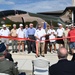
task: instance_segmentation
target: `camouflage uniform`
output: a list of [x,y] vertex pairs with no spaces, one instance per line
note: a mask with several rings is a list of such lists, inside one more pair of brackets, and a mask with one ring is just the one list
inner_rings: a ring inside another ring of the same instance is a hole
[[0,59],[0,73],[5,73],[11,75],[18,75],[19,73],[17,68],[15,67],[13,62],[9,61],[4,58],[5,59]]

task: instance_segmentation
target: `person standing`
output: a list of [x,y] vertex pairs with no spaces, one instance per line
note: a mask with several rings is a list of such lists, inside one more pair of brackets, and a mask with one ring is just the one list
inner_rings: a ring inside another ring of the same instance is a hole
[[[17,36],[16,31],[17,33],[16,24],[13,24],[13,28],[10,33],[10,36],[11,34],[12,38],[16,38]],[[12,53],[17,52],[17,40],[12,39]]]
[[10,75],[19,75],[18,69],[15,67],[13,62],[6,59],[4,53],[5,55],[6,47],[3,42],[2,44],[1,42],[0,47],[0,73],[4,73]]
[[27,33],[28,25],[25,25],[24,31],[25,35],[25,38],[27,38]]
[[[1,36],[3,36],[8,37],[10,34],[10,30],[5,26],[7,25],[3,24],[3,27],[0,32]],[[8,50],[9,43],[9,39],[7,38],[2,38],[1,41],[3,43],[6,45],[6,49]]]
[[[57,34],[55,30],[54,29],[53,24],[49,30],[48,30],[47,34],[49,35],[49,39],[55,39],[55,38]],[[56,50],[56,40],[50,40],[50,53],[52,50],[52,44],[54,47],[54,53]]]
[[[27,38],[27,33],[28,25],[25,25],[24,32],[25,38]],[[24,48],[28,50],[28,40],[25,40],[25,44],[24,42],[25,46]]]
[[57,52],[59,60],[56,64],[53,64],[53,65],[49,67],[49,75],[75,75],[75,62],[68,60],[67,59],[68,54],[68,50],[65,49],[67,48],[62,47],[60,48],[59,49]]
[[[64,31],[64,37],[67,37],[68,35],[68,33],[70,30],[67,24],[66,27]],[[67,39],[68,38],[64,39],[65,48],[68,50],[69,50],[69,43]]]
[[[49,41],[45,41],[45,51],[44,49],[45,53],[46,55],[47,53]],[[47,32],[50,28],[50,25],[47,25],[47,26],[46,30],[45,28],[46,34]],[[49,35],[47,35],[45,36],[46,40],[49,40]]]
[[75,49],[75,30],[74,25],[72,25],[70,31],[68,33],[68,37],[70,37],[68,40],[70,44],[70,49],[72,53],[73,53],[73,52]]
[[63,39],[59,39],[64,37],[64,27],[63,29],[62,24],[59,24],[59,28],[57,30],[57,36],[58,40],[56,41],[59,45],[59,49],[61,46],[64,46],[64,42]]
[[[33,53],[37,52],[34,50],[36,50],[35,48],[35,37],[34,36],[36,29],[34,28],[32,23],[30,23],[29,26],[30,26],[27,30],[27,38],[32,39],[28,41],[28,54],[32,51]],[[32,41],[33,39],[34,41]]]
[[[16,34],[17,32],[17,37],[20,38],[24,38],[25,37],[23,28],[23,24],[19,24],[19,29],[18,27]],[[21,49],[21,44],[22,46],[22,53],[24,50],[24,41],[20,40],[19,42],[18,40],[18,50],[20,53]]]
[[[38,42],[38,54],[36,55],[36,57],[39,57],[40,55],[43,57],[44,57],[45,36],[46,36],[46,33],[44,29],[42,29],[41,25],[38,26],[38,29],[36,31],[34,35]],[[40,51],[40,48],[41,48],[41,51]],[[41,53],[40,53],[41,52]]]

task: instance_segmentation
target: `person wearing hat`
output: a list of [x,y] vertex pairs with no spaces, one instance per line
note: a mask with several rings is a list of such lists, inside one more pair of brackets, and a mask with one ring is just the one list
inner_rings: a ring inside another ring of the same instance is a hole
[[[3,24],[3,27],[0,32],[1,33],[1,37],[2,36],[8,37],[10,34],[10,30],[5,26],[7,25]],[[9,43],[9,39],[7,38],[2,38],[1,41],[2,42],[6,45],[7,51],[8,49]]]
[[[24,29],[23,28],[23,24],[19,24],[19,29],[18,27],[16,34],[17,32],[17,38],[25,38]],[[18,41],[18,50],[20,53],[21,49],[21,44],[22,46],[22,53],[24,50],[24,41],[20,41],[22,40]]]
[[[68,33],[70,30],[68,25],[66,25],[66,27],[64,31],[64,37],[67,37],[68,35]],[[68,38],[64,39],[65,48],[68,50],[69,50],[69,44],[67,39]]]
[[[44,57],[45,57],[44,52],[45,40],[46,33],[44,29],[43,30],[41,25],[39,25],[37,30],[36,31],[34,35],[36,39],[37,42],[38,40],[38,46],[37,44],[38,48],[38,52],[36,56],[37,57],[41,56]],[[40,52],[40,50],[41,50],[41,51]]]
[[[14,38],[18,37],[17,36],[17,35],[16,31],[17,33],[16,24],[13,24],[13,29],[11,29],[10,35]],[[12,39],[12,53],[17,52],[17,40]]]
[[59,38],[63,38],[64,36],[64,29],[62,25],[62,24],[59,23],[58,25],[59,27],[57,30],[57,36],[58,40],[56,41],[59,45],[59,49],[61,46],[64,46],[64,43],[63,39],[59,39]]
[[[49,39],[52,39],[56,38],[57,33],[56,32],[53,25],[49,26],[52,27],[48,30],[47,34],[49,35]],[[52,53],[52,51],[55,52],[56,52],[56,40],[49,40],[50,44],[49,42],[50,48],[50,53]],[[52,44],[54,47],[54,51],[52,49]]]
[[6,59],[5,56],[6,47],[3,42],[2,44],[1,42],[0,47],[0,73],[4,73],[10,75],[18,75],[19,74],[18,70],[14,65],[14,63]]

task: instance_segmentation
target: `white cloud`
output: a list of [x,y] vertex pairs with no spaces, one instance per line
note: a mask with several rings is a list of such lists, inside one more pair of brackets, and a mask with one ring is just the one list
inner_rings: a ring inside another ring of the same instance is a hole
[[62,0],[64,1],[60,0],[52,0],[50,1],[41,1],[37,2],[33,3],[35,2],[28,4],[22,4],[18,5],[18,4],[13,6],[12,10],[13,9],[17,9],[31,12],[43,12],[48,11],[61,10],[66,8],[66,6],[70,6],[72,4],[66,1],[70,1],[68,0]]
[[[0,4],[4,4],[4,5],[11,5],[5,8],[5,9],[24,10],[24,11],[28,11],[28,12],[34,12],[35,14],[36,12],[56,11],[56,10],[64,10],[66,7],[71,5],[71,1],[70,0],[38,0],[38,1],[35,1],[33,0],[30,2],[27,3],[28,0],[27,1],[25,0],[25,1],[22,0],[22,1],[19,1],[18,2],[16,0],[0,0]],[[4,8],[2,7],[2,9]],[[33,2],[32,1],[33,1]],[[0,9],[1,10],[1,9]]]
[[5,0],[0,0],[0,4],[8,4],[6,5],[16,4],[14,2]]

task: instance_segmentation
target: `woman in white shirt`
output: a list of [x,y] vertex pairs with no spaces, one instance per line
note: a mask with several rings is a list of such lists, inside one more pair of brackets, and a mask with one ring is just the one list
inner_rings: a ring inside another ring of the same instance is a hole
[[[54,31],[53,26],[51,26],[51,30],[50,28],[47,32],[48,35],[49,33],[49,39],[55,39],[56,38],[56,34],[57,34],[55,30]],[[54,47],[54,51],[56,51],[56,40],[50,40],[50,53],[52,50],[52,44]]]
[[[57,38],[63,38],[64,36],[64,29],[62,28],[62,24],[58,26],[60,27],[57,29]],[[59,48],[62,46],[64,46],[64,42],[63,39],[58,39],[57,42],[59,44]]]

